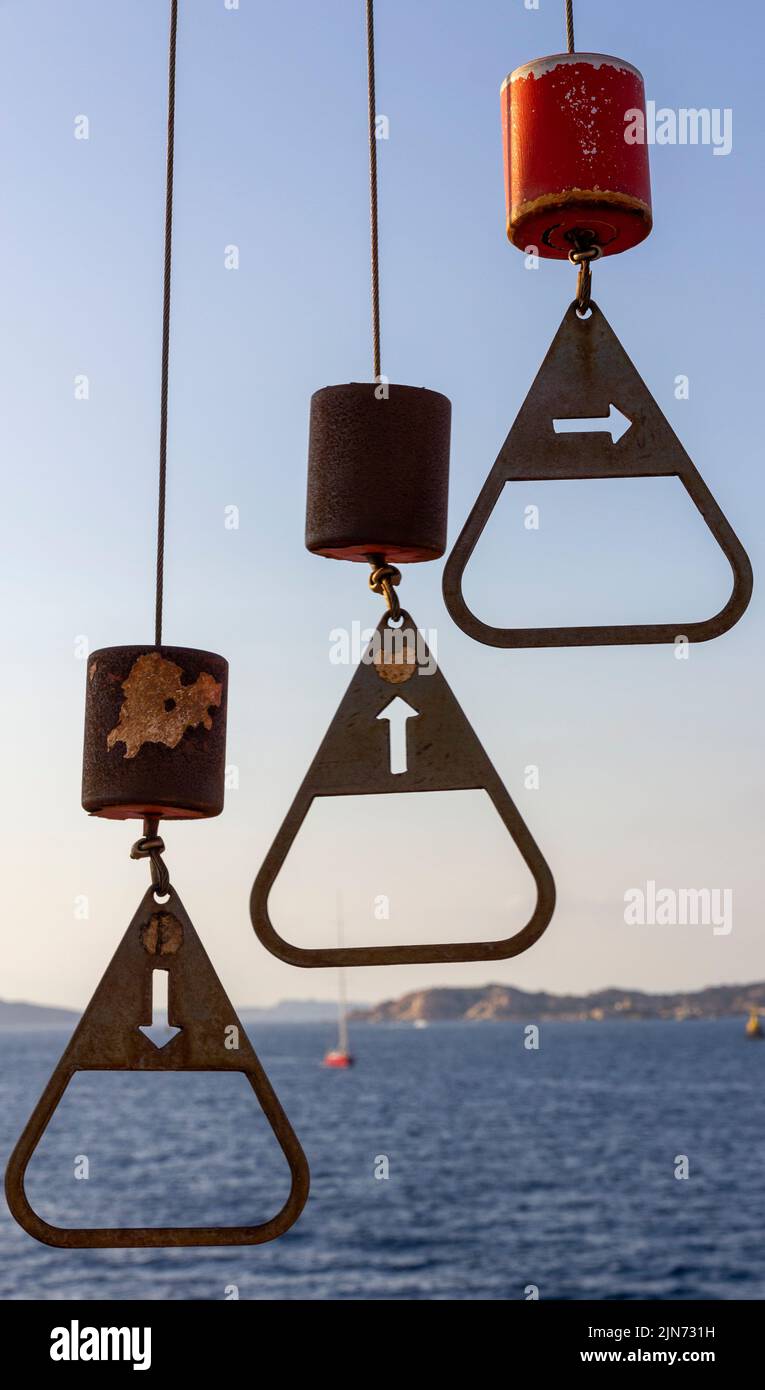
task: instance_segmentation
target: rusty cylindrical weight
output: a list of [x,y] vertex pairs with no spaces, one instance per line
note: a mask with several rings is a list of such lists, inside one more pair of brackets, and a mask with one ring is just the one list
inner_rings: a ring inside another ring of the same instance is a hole
[[446,547],[451,409],[450,399],[435,391],[397,384],[352,383],[323,388],[313,395],[311,402],[305,546],[312,552],[340,560],[365,561],[371,554],[399,564],[439,559]]
[[501,89],[508,237],[521,250],[533,247],[540,257],[563,259],[579,244],[597,244],[605,256],[626,250],[647,238],[652,226],[649,162],[646,138],[644,83],[640,72],[626,61],[597,53],[569,53],[540,58],[515,69],[506,79]]
[[92,814],[115,819],[158,817],[169,819],[211,817],[222,812],[224,799],[226,716],[228,664],[220,655],[188,648],[141,646],[121,646],[94,651],[88,659],[82,794],[82,806]]

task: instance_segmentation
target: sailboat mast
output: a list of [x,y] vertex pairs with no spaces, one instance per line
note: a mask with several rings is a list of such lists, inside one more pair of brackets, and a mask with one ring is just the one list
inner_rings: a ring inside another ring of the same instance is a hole
[[[339,967],[338,972],[338,1051],[342,1053],[348,1053],[348,1038],[346,992],[344,968]],[[337,897],[337,931],[338,945],[341,949],[344,943],[343,935],[342,903],[339,891]]]
[[338,972],[339,977],[338,1014],[338,1050],[342,1052],[348,1052],[348,1032],[346,1006],[344,973],[341,967]]

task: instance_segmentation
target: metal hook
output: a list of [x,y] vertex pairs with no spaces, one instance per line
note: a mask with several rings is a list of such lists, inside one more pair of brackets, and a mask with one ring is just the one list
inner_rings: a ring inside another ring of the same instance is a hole
[[578,266],[577,291],[577,310],[580,315],[585,315],[590,307],[591,297],[591,263],[602,256],[602,248],[596,244],[587,245],[579,245],[570,251],[568,257],[572,264]]

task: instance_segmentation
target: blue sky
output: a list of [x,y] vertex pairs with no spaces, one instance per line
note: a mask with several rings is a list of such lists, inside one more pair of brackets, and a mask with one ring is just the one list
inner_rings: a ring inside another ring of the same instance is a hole
[[[295,970],[266,956],[249,926],[248,888],[351,675],[329,661],[331,629],[380,617],[363,568],[313,558],[302,547],[308,402],[315,388],[370,376],[364,26],[361,0],[265,3],[182,0],[179,47],[165,640],[220,651],[231,661],[229,758],[240,779],[218,821],[166,829],[171,876],[236,1003],[333,994],[333,972]],[[167,6],[164,0],[0,4],[4,170],[1,222],[3,519],[0,567],[7,660],[2,721],[6,927],[1,996],[85,1004],[146,886],[146,869],[127,858],[136,826],[89,820],[78,806],[85,669],[74,648],[151,640],[162,244]],[[424,985],[500,981],[567,992],[617,984],[661,990],[762,977],[762,613],[758,590],[740,626],[679,662],[669,647],[507,652],[476,646],[449,621],[440,594],[441,563],[406,571],[401,594],[420,625],[436,630],[440,664],[553,867],[560,905],[544,939],[524,957],[500,965],[353,971],[350,997],[374,999]],[[451,545],[489,469],[574,291],[572,268],[550,262],[531,272],[505,238],[498,87],[512,67],[562,47],[562,4],[548,0],[529,12],[520,0],[380,0],[377,8],[378,102],[391,134],[380,146],[383,368],[392,380],[442,390],[453,400]],[[577,47],[623,56],[641,69],[656,105],[733,108],[733,152],[668,145],[651,149],[655,231],[641,247],[595,268],[594,295],[761,571],[763,487],[759,422],[762,292],[754,264],[763,212],[760,171],[762,13],[753,0],[732,8],[652,0],[633,7],[583,0],[577,7]],[[728,569],[676,481],[528,485],[506,493],[469,571],[465,588],[476,610],[492,621],[556,622],[705,617],[728,595]],[[294,941],[332,942],[336,884],[341,879],[348,941],[502,936],[525,920],[529,886],[481,793],[316,806],[274,896],[274,916]],[[725,938],[704,927],[625,927],[623,893],[652,879],[663,886],[733,889],[734,928]],[[523,530],[523,506],[541,506],[540,532]],[[524,767],[539,765],[540,790],[524,791]],[[375,922],[372,902],[388,895],[391,920]],[[75,401],[74,376],[88,374],[91,398]],[[74,140],[74,119],[87,114],[91,138]],[[224,248],[239,246],[239,270],[224,269]],[[674,399],[676,375],[689,376],[689,400]],[[225,507],[240,508],[239,530],[224,527]],[[88,897],[88,919],[73,916],[77,896]]]

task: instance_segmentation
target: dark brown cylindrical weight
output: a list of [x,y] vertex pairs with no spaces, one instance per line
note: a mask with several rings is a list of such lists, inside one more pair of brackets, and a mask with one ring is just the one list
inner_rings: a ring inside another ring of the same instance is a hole
[[224,801],[226,719],[228,664],[220,655],[188,648],[140,646],[121,646],[94,651],[88,659],[82,794],[82,806],[92,814],[115,819],[158,817],[169,819],[209,817],[220,814]]
[[365,561],[371,554],[399,564],[440,558],[446,547],[451,404],[443,394],[426,389],[385,383],[352,383],[323,388],[313,395],[311,402],[305,546],[312,552],[340,560]]

